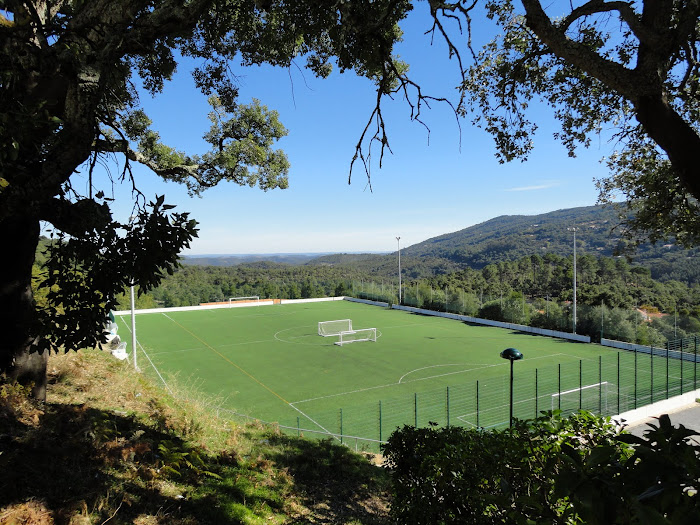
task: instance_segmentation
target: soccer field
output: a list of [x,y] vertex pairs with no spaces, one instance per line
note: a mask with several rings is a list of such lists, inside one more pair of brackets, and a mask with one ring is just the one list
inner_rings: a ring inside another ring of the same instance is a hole
[[[508,425],[510,363],[500,357],[501,350],[513,346],[523,353],[524,359],[514,363],[515,417],[532,418],[541,410],[586,408],[611,414],[630,406],[618,386],[623,383],[628,393],[633,373],[632,353],[615,351],[592,344],[584,344],[507,330],[345,301],[319,302],[142,314],[136,316],[138,342],[144,353],[166,379],[173,375],[214,400],[221,409],[290,427],[377,440],[385,439],[398,425],[435,423],[490,428]],[[350,318],[354,329],[377,328],[377,340],[336,346],[337,337],[320,337],[317,330],[318,322]],[[128,316],[118,319],[122,339],[126,339],[130,326]],[[139,363],[144,370],[150,369],[150,363],[141,355]]]

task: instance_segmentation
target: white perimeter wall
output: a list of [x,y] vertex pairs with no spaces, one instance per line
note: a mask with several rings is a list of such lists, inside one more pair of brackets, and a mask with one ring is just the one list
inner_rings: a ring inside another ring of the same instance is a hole
[[[665,348],[646,346],[606,339],[601,339],[601,345],[633,352],[636,351],[640,353],[649,354],[653,353],[654,356],[665,357],[667,356],[674,359],[681,359],[685,361],[694,361],[696,357],[694,353],[671,350],[667,352]],[[700,361],[700,356],[697,357]]]
[[[225,304],[205,305],[146,309],[135,310],[135,314],[160,313],[183,311],[190,311],[214,309],[229,308],[255,307],[273,305],[273,299],[268,300],[261,300],[257,302],[250,302],[238,304]],[[292,300],[280,300],[282,304],[313,302],[330,301],[343,300],[345,297],[332,297],[330,298],[319,298]],[[114,315],[122,316],[131,314],[131,310],[125,310],[121,311],[115,311]]]
[[648,418],[657,416],[671,412],[695,403],[696,399],[700,398],[700,389],[692,391],[642,407],[613,416],[612,419],[619,423],[624,422],[628,425],[633,425]]
[[344,299],[350,302],[354,302],[366,304],[376,306],[385,307],[389,307],[388,303],[368,300],[351,297],[345,297]]

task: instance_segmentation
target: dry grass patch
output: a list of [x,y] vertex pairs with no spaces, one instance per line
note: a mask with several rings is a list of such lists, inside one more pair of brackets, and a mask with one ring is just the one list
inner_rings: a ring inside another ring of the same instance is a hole
[[39,405],[28,399],[26,389],[10,385],[0,386],[0,523],[50,523],[74,525],[110,523],[163,524],[187,525],[197,523],[382,523],[386,517],[386,474],[361,456],[335,444],[285,437],[272,428],[254,424],[237,426],[217,418],[209,403],[197,401],[195,392],[178,391],[178,399],[104,352],[90,351],[51,357],[49,361],[49,387],[46,405]]

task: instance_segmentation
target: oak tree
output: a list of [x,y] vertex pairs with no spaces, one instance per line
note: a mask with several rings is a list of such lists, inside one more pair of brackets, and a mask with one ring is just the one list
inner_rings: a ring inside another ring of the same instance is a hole
[[[192,195],[225,181],[267,190],[286,187],[289,164],[284,153],[273,148],[276,140],[287,134],[276,113],[257,101],[247,104],[239,102],[236,75],[241,67],[265,63],[288,68],[296,58],[317,76],[329,76],[332,66],[374,79],[379,94],[392,90],[395,83],[392,48],[400,35],[397,24],[411,8],[409,1],[244,0],[3,0],[0,4],[0,232],[5,248],[0,264],[0,371],[36,382],[35,394],[41,398],[47,351],[93,346],[102,340],[102,324],[120,292],[132,282],[146,292],[177,265],[178,254],[196,235],[196,223],[185,213],[174,211],[164,198],[141,195],[134,164],[146,166],[154,176],[185,184]],[[212,149],[205,153],[179,151],[163,143],[139,103],[139,93],[157,94],[165,88],[181,57],[195,59],[194,82],[211,103],[211,128],[203,137]],[[114,220],[110,208],[110,188],[98,187],[94,167],[116,157],[122,167],[112,182],[132,185],[136,204],[131,221]],[[45,276],[46,306],[38,307],[32,299],[32,268],[42,223],[53,231],[55,243],[50,244]],[[75,182],[80,175],[88,180],[86,185]]]
[[[611,135],[617,149],[607,160],[611,176],[598,181],[601,201],[608,202],[624,197],[628,205],[622,213],[631,236],[642,234],[654,241],[671,236],[687,246],[700,243],[700,137],[697,123],[700,109],[699,29],[700,3],[696,0],[596,0],[551,3],[538,0],[478,0],[449,2],[429,1],[434,22],[433,33],[444,37],[463,74],[461,112],[473,115],[474,123],[488,131],[494,138],[499,160],[526,159],[534,145],[533,136],[538,126],[532,105],[549,105],[561,128],[555,135],[573,156],[579,146],[588,146],[597,134]],[[500,34],[480,49],[471,49],[471,32],[477,20],[483,28],[483,13],[495,23]],[[465,47],[462,32],[468,32],[473,62],[468,66],[460,50]]]

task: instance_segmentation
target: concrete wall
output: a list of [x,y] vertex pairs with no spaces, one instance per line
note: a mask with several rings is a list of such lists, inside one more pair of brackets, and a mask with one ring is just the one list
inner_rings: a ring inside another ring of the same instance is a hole
[[[135,314],[160,313],[164,313],[182,311],[191,311],[212,309],[249,307],[266,306],[273,305],[273,299],[263,300],[257,302],[249,302],[229,305],[228,303],[220,304],[209,304],[205,305],[147,309],[135,310]],[[280,304],[286,304],[316,302],[344,300],[344,297],[332,297],[328,298],[317,298],[290,300],[286,299],[280,300]],[[131,310],[115,311],[113,315],[130,315]]]
[[[653,355],[665,358],[667,356],[672,359],[680,359],[692,362],[696,360],[695,353],[683,352],[672,350],[667,352],[665,348],[639,345],[631,343],[606,339],[602,339],[600,345],[628,351],[632,352],[636,351],[640,353],[649,354],[653,353]],[[700,363],[700,354],[697,358]]]
[[389,307],[388,303],[384,302],[374,301],[356,298],[350,297],[345,297],[344,299],[350,302],[355,302],[365,304],[382,307]]
[[668,413],[694,403],[696,399],[700,398],[700,389],[689,392],[629,411],[613,416],[612,419],[618,422],[624,421],[627,425],[632,425],[645,419],[663,414]]

